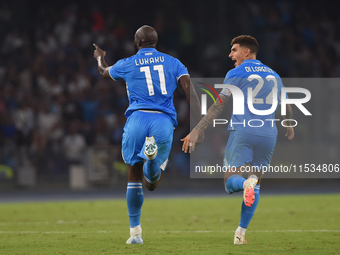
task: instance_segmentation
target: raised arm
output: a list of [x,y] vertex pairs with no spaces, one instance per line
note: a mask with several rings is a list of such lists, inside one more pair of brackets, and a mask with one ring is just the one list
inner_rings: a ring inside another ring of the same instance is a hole
[[189,134],[183,139],[180,140],[184,142],[183,143],[182,149],[186,154],[189,151],[190,154],[195,149],[195,145],[200,134],[203,133],[206,128],[211,124],[212,124],[213,120],[217,118],[224,108],[228,102],[230,98],[226,96],[222,95],[220,97],[222,102],[222,106],[219,101],[220,100],[216,100],[216,105],[214,104],[210,107],[207,113]]
[[111,78],[110,74],[109,73],[109,67],[105,61],[104,56],[105,58],[106,52],[101,49],[95,44],[92,45],[95,47],[94,53],[94,57],[97,61],[98,65],[98,69],[102,77],[107,78],[105,79]]
[[[287,104],[286,107],[286,115],[282,117],[285,119],[292,119],[293,115],[293,114],[292,110],[291,105]],[[285,136],[290,140],[292,140],[294,137],[294,128],[292,127],[286,127],[286,132]],[[291,126],[291,121],[287,121],[286,124],[287,125]]]

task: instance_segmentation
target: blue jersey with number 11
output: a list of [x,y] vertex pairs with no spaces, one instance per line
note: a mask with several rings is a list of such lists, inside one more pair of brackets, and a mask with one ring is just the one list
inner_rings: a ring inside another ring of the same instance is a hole
[[175,127],[177,126],[176,113],[173,102],[173,94],[177,86],[178,79],[184,75],[188,75],[188,72],[184,65],[176,58],[160,52],[153,48],[142,48],[134,56],[120,60],[109,69],[110,76],[115,80],[119,79],[123,79],[126,81],[127,91],[129,102],[129,106],[125,113],[126,117],[129,117],[133,111],[140,110],[155,110],[163,112],[169,115],[172,119]]

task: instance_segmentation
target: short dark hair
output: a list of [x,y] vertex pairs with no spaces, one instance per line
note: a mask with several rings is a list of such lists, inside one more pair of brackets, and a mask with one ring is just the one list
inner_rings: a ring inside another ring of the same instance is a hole
[[244,47],[249,48],[251,53],[257,54],[259,49],[259,45],[256,39],[253,37],[249,35],[241,35],[232,39],[231,44],[232,47],[235,44],[240,44],[241,47]]

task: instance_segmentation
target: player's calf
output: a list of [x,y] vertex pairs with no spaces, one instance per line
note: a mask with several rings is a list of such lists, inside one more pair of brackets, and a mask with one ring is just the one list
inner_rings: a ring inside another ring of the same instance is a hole
[[149,137],[146,137],[145,142],[144,155],[145,155],[147,159],[145,163],[144,162],[143,170],[146,188],[150,191],[152,191],[156,189],[160,180],[162,175],[162,171],[161,170],[160,165],[157,159],[158,147],[156,142],[153,136]]

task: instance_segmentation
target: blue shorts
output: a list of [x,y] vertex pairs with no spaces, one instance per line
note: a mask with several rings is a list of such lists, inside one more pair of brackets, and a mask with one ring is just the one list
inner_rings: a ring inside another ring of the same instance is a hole
[[145,138],[148,137],[154,136],[156,142],[158,147],[158,151],[156,159],[161,166],[161,170],[165,170],[170,152],[173,139],[174,126],[171,118],[167,114],[154,112],[134,111],[128,118],[124,128],[122,143],[122,155],[125,163],[134,166],[136,163],[143,164],[146,158],[144,154]]
[[275,137],[268,137],[255,135],[239,131],[231,131],[229,137],[228,142],[226,148],[224,159],[224,164],[231,167],[239,167],[248,164],[261,168],[263,166],[268,166],[270,164],[277,138]]

